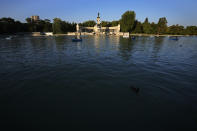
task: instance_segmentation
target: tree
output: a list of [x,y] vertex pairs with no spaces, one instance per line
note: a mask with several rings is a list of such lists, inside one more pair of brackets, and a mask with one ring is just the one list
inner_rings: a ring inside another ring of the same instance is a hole
[[52,29],[52,23],[51,25],[50,20],[46,19],[44,21],[43,32],[50,32],[54,29]]
[[135,23],[134,29],[133,33],[143,33],[143,25],[141,24],[142,23],[136,20]]
[[54,18],[53,21],[53,33],[55,34],[59,34],[63,33],[62,28],[62,23],[61,19],[57,18]]
[[191,35],[197,35],[197,26],[187,26],[185,32],[186,34]]
[[106,21],[102,21],[101,23],[102,27],[110,27],[111,26],[111,22]]
[[150,33],[153,34],[157,34],[157,23],[156,25],[153,21],[150,25],[151,26]]
[[86,21],[80,24],[81,26],[88,27],[94,27],[96,24],[96,22],[92,20],[88,20],[90,21]]
[[14,19],[10,18],[4,18],[6,17],[2,18],[1,17],[0,22],[2,27],[1,28],[1,32],[0,33],[4,34],[5,33],[15,33],[16,31],[16,27],[15,23],[16,23]]
[[120,22],[121,27],[121,31],[123,32],[131,32],[133,28],[135,20],[136,15],[134,11],[128,11],[126,12],[122,15]]
[[111,26],[118,26],[120,23],[120,21],[112,21],[111,24]]
[[32,23],[32,22],[31,18],[26,18],[26,22],[28,23]]
[[164,17],[162,18],[160,18],[157,25],[157,33],[160,34],[165,34],[167,31],[167,23],[168,23],[166,18]]
[[168,33],[174,35],[180,35],[184,34],[184,26],[181,26],[177,24],[178,25],[173,25],[168,28]]
[[151,32],[151,26],[148,20],[148,18],[146,18],[143,24],[143,32],[147,34],[150,34]]

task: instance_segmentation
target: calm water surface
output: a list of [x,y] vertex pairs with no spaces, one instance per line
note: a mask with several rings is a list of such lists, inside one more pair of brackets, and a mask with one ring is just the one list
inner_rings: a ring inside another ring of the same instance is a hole
[[[135,40],[128,39],[124,39],[120,37],[88,36],[83,36],[83,43],[75,43],[71,42],[72,37],[64,36],[59,37],[15,37],[11,40],[6,40],[0,36],[0,88],[1,118],[4,122],[0,124],[12,126],[13,127],[40,129],[46,129],[61,130],[69,128],[81,130],[83,129],[102,130],[155,130],[178,130],[183,129],[191,131],[197,129],[197,37],[182,37],[177,41],[172,41],[167,37],[139,37]],[[140,89],[139,95],[132,91],[130,86],[134,86]]]

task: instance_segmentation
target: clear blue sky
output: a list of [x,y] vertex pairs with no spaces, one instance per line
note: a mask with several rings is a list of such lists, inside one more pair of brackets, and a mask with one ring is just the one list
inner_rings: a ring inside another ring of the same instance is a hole
[[0,17],[11,17],[18,20],[24,22],[26,18],[32,15],[39,15],[43,19],[47,18],[52,20],[53,18],[58,17],[64,20],[72,22],[82,22],[88,20],[95,20],[98,12],[101,14],[101,19],[107,21],[116,20],[120,19],[123,13],[128,10],[133,10],[136,12],[136,16],[138,20],[143,21],[147,16],[149,19],[149,21],[157,22],[160,17],[166,17],[168,21],[168,25],[177,24],[181,24],[185,26],[188,25],[197,25],[197,0],[0,0]]

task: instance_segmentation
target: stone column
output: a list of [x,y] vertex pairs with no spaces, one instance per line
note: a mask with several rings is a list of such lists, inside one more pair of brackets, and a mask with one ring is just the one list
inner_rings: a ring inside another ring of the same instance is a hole
[[80,32],[80,28],[78,23],[76,26],[76,30],[78,34]]
[[118,24],[118,29],[117,31],[119,34],[120,30],[120,24]]

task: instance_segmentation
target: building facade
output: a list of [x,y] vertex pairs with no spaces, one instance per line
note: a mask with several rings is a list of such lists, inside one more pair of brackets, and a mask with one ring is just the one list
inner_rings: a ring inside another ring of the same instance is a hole
[[31,20],[33,21],[37,21],[40,20],[39,16],[31,16]]
[[84,32],[98,34],[110,34],[119,35],[120,31],[120,23],[118,26],[110,27],[102,27],[100,17],[98,12],[97,22],[95,26],[93,27],[83,27],[78,25],[77,23],[76,28],[76,29],[78,33]]

